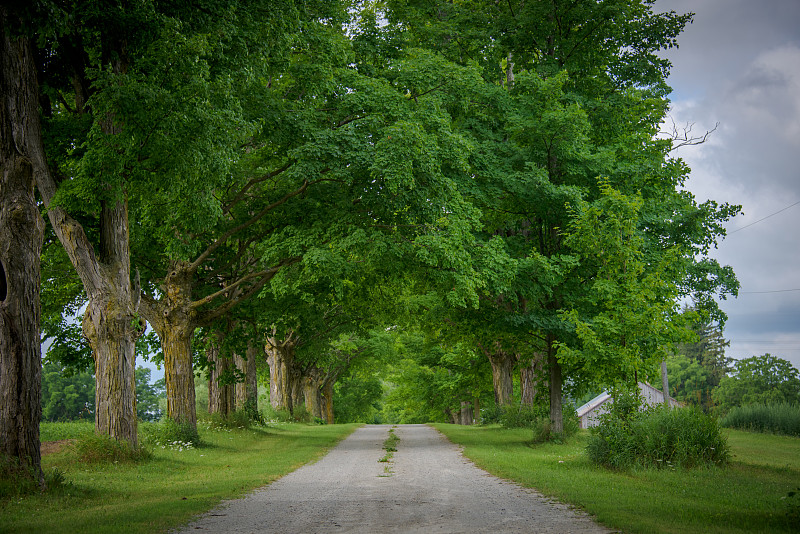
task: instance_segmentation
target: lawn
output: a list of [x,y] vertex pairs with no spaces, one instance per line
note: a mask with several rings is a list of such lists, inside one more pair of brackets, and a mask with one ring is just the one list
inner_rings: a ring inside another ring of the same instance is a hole
[[[359,425],[332,425],[272,424],[266,427],[243,429],[199,428],[203,446],[182,451],[156,446],[151,459],[136,464],[130,463],[87,465],[76,461],[75,451],[69,447],[43,458],[43,467],[46,472],[56,468],[64,474],[67,483],[60,488],[43,494],[0,500],[0,532],[64,533],[145,533],[162,532],[188,522],[192,517],[211,508],[224,499],[240,496],[257,487],[263,486],[304,464],[320,457],[330,448],[353,431]],[[91,423],[42,425],[43,440],[75,439],[93,431]]]
[[453,442],[464,446],[464,454],[481,467],[498,476],[509,479],[585,510],[606,526],[628,533],[707,533],[800,532],[797,503],[789,504],[800,497],[786,498],[788,493],[800,487],[800,439],[796,438],[726,430],[733,457],[729,467],[686,470],[652,469],[620,472],[610,471],[590,464],[584,452],[589,435],[585,430],[565,444],[532,444],[530,430],[436,424],[437,428]]

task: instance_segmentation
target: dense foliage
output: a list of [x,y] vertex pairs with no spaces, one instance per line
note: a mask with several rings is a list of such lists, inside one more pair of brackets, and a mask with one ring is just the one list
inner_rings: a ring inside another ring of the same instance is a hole
[[766,404],[793,403],[800,403],[800,372],[789,361],[767,354],[739,360],[734,363],[731,375],[723,377],[718,387],[712,394],[719,411],[724,414],[734,407],[757,403]]
[[642,410],[642,401],[636,394],[622,393],[617,395],[608,413],[602,415],[600,425],[595,428],[587,448],[589,457],[594,463],[608,467],[622,469],[637,467],[667,468],[724,465],[729,461],[729,448],[716,419],[696,408],[684,408],[670,409],[660,405]]

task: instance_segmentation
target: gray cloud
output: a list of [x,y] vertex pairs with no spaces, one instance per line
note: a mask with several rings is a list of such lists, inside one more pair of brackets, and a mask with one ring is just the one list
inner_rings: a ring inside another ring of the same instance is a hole
[[677,123],[695,123],[696,134],[721,125],[706,144],[676,151],[693,168],[687,187],[702,201],[708,198],[743,205],[744,214],[728,225],[730,233],[712,256],[734,268],[742,285],[742,296],[721,303],[730,318],[724,335],[732,342],[727,355],[739,358],[768,352],[790,360],[800,369],[800,292],[750,293],[800,288],[800,205],[745,228],[749,225],[800,200],[800,2],[793,0],[703,0],[658,0],[656,10],[696,11],[694,22],[679,39],[680,47],[664,53],[674,63],[669,81],[674,90],[672,116]]

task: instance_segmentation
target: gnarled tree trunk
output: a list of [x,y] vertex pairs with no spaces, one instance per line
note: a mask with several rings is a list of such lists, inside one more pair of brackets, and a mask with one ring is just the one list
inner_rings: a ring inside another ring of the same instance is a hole
[[321,385],[321,372],[317,367],[312,367],[302,379],[304,397],[306,409],[312,416],[320,419],[324,419]]
[[195,387],[192,360],[191,340],[195,329],[195,313],[191,303],[191,287],[192,273],[183,262],[174,262],[162,285],[163,295],[158,301],[145,297],[142,302],[142,313],[158,334],[164,355],[165,382],[167,401],[167,414],[169,418],[181,424],[188,424],[196,428]]
[[277,340],[273,330],[273,335],[268,337],[265,349],[268,355],[267,361],[270,369],[270,403],[275,410],[286,410],[293,414],[293,394],[297,388],[297,381],[295,369],[294,349],[296,341],[291,331],[282,342]]
[[[37,185],[53,228],[83,283],[89,302],[83,321],[84,333],[92,348],[96,367],[97,394],[96,430],[120,440],[126,440],[133,446],[137,445],[135,389],[135,342],[143,330],[143,324],[138,317],[139,289],[132,284],[130,266],[128,206],[125,192],[102,201],[101,207],[98,255],[82,226],[61,207],[51,203],[58,189],[47,165],[41,140],[41,134],[38,130],[31,138],[35,148],[31,154]],[[112,68],[116,74],[125,72],[124,52],[113,55]],[[104,134],[113,135],[119,131],[112,117],[106,117],[101,124]]]
[[0,471],[5,457],[17,462],[22,476],[31,476],[44,488],[41,466],[39,426],[41,411],[40,290],[40,262],[44,225],[35,201],[33,168],[26,154],[25,136],[29,121],[35,121],[38,129],[38,92],[31,45],[26,39],[11,37],[6,7],[0,7],[2,30],[0,37],[0,182]]
[[483,351],[490,361],[492,372],[493,387],[497,406],[503,406],[511,404],[513,400],[513,383],[512,372],[518,358],[516,354],[504,350],[499,343],[495,343],[491,349]]

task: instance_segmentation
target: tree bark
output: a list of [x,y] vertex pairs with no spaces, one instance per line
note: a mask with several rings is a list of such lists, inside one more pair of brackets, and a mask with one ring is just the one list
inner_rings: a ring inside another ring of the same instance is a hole
[[226,382],[232,363],[231,359],[223,354],[221,348],[224,336],[219,332],[211,333],[212,338],[207,349],[206,356],[209,362],[208,376],[209,380],[209,400],[208,413],[213,414],[218,414],[223,417],[228,417],[234,409],[234,385]]
[[460,421],[459,421],[461,425],[473,425],[473,412],[471,403],[468,401],[461,401],[460,417]]
[[322,393],[321,389],[322,387],[321,370],[313,366],[302,379],[306,410],[315,418],[324,419]]
[[541,353],[535,353],[529,365],[520,368],[521,388],[521,404],[527,406],[533,406],[539,391],[543,377],[543,362],[546,356]]
[[236,405],[236,410],[242,410],[248,403],[257,410],[258,391],[257,380],[257,358],[258,350],[252,340],[248,340],[246,355],[245,359],[237,354],[235,356],[235,363],[238,369],[243,373],[245,378],[243,382],[237,382],[235,389]]
[[9,16],[5,7],[0,7],[2,34],[0,38],[0,165],[0,287],[0,474],[7,460],[15,463],[20,475],[33,477],[43,489],[44,481],[41,466],[39,425],[41,410],[40,283],[40,256],[42,247],[44,224],[35,201],[33,168],[27,155],[26,137],[31,121],[34,129],[38,130],[38,89],[31,43],[26,39],[11,37]]
[[195,312],[191,304],[191,291],[192,271],[186,268],[185,262],[172,262],[171,267],[161,287],[163,294],[159,301],[143,294],[142,313],[158,334],[164,355],[165,380],[168,417],[179,424],[188,424],[196,428],[195,387],[192,360],[191,340],[195,329]]
[[294,367],[294,349],[296,341],[293,337],[293,333],[289,333],[283,341],[278,341],[273,330],[273,335],[268,337],[265,349],[268,355],[268,363],[270,370],[270,402],[274,410],[285,410],[293,414],[294,407],[293,402],[294,398],[293,394],[297,388]]
[[327,424],[334,424],[334,405],[333,401],[334,389],[334,380],[326,380],[323,385],[322,389],[323,417]]
[[510,405],[513,400],[513,383],[512,374],[513,368],[517,360],[517,355],[513,353],[503,350],[499,343],[496,343],[492,349],[483,351],[491,363],[493,386],[495,397],[495,401],[498,406]]
[[473,424],[478,424],[480,421],[480,400],[478,396],[473,397]]
[[562,373],[560,364],[557,359],[552,341],[548,335],[548,346],[547,353],[548,359],[550,395],[550,416],[553,433],[560,434],[564,432],[563,418],[562,395]]

